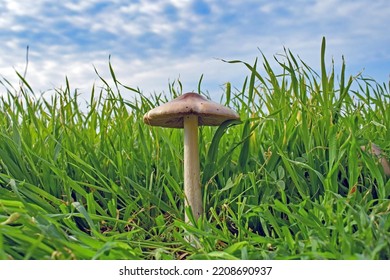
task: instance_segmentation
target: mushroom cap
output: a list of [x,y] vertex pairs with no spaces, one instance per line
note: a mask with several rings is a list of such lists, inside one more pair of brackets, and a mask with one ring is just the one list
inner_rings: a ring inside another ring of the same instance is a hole
[[184,123],[183,118],[188,115],[198,115],[198,124],[205,126],[218,126],[225,121],[234,119],[235,120],[241,119],[237,113],[229,108],[209,100],[197,93],[189,92],[191,93],[186,93],[166,103],[151,110],[144,115],[143,120],[148,125],[165,127],[176,128],[184,128]]

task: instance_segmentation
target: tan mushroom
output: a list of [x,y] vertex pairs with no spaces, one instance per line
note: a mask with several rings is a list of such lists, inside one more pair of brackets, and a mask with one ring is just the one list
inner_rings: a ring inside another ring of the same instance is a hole
[[[145,123],[152,126],[156,126],[172,128],[184,128],[184,191],[186,199],[185,206],[191,208],[194,218],[197,220],[203,213],[200,179],[200,171],[198,141],[198,126],[220,126],[224,121],[231,120],[240,120],[239,115],[231,109],[209,100],[199,94],[191,92],[181,95],[173,100],[151,110],[145,114],[143,119]],[[185,221],[188,222],[189,218],[185,214]]]

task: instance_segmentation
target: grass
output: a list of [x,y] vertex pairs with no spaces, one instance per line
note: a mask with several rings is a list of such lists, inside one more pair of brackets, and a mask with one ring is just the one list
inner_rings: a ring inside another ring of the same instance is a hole
[[[243,123],[228,122],[218,127],[204,127],[200,129],[200,154],[205,216],[193,225],[184,223],[184,204],[182,168],[183,148],[182,130],[151,127],[142,123],[142,116],[148,110],[183,93],[180,81],[169,86],[169,93],[145,96],[138,90],[124,85],[117,80],[110,64],[112,87],[101,77],[104,87],[93,87],[88,102],[82,98],[83,94],[73,89],[67,79],[65,89],[58,89],[49,97],[35,93],[20,74],[21,86],[15,87],[2,78],[3,90],[0,105],[0,259],[390,259],[390,179],[385,176],[377,158],[362,151],[361,146],[368,146],[374,141],[389,157],[390,153],[390,103],[389,84],[379,84],[362,76],[346,77],[344,60],[339,74],[335,73],[333,63],[329,70],[325,64],[325,38],[321,48],[321,73],[317,73],[287,49],[283,56],[274,57],[277,65],[273,70],[265,56],[253,64],[240,61],[227,61],[246,65],[249,75],[240,88],[234,88],[227,82],[221,102],[239,112]],[[196,246],[187,242],[189,236],[195,236]],[[136,98],[125,98],[135,94]]]

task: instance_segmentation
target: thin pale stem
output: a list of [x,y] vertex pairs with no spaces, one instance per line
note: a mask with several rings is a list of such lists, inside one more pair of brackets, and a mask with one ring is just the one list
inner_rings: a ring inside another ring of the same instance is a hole
[[[186,197],[186,201],[185,206],[189,206],[191,208],[194,218],[197,219],[201,216],[203,211],[202,204],[202,200],[200,184],[200,166],[199,161],[198,138],[198,117],[195,115],[184,116],[184,192]],[[188,218],[186,214],[185,221],[188,222]]]

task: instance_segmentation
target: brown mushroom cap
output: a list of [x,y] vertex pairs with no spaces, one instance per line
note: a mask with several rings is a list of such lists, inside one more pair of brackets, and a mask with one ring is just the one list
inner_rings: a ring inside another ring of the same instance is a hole
[[187,115],[197,115],[199,125],[208,126],[218,126],[225,121],[234,119],[235,120],[241,119],[237,113],[229,108],[209,100],[197,93],[190,92],[182,95],[162,105],[151,110],[145,114],[143,119],[146,124],[156,126],[175,128],[183,128],[184,124],[183,118]]

